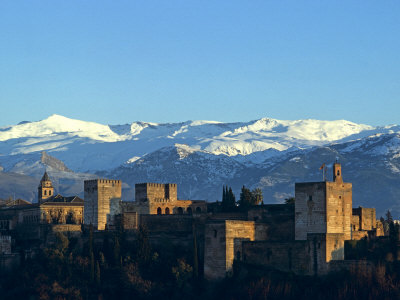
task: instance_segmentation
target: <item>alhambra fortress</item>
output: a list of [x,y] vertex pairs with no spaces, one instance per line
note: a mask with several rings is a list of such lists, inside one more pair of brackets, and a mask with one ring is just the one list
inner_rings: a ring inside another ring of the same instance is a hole
[[205,278],[211,280],[220,279],[232,273],[234,261],[243,264],[276,269],[281,271],[307,275],[317,275],[368,263],[364,261],[346,260],[344,241],[365,239],[376,239],[384,235],[383,225],[376,217],[375,208],[352,208],[352,184],[343,181],[340,163],[334,163],[332,181],[310,182],[295,183],[295,202],[288,204],[263,204],[251,207],[246,211],[226,213],[213,210],[217,204],[199,200],[178,200],[178,184],[141,183],[135,184],[135,201],[122,201],[121,180],[98,179],[84,181],[84,200],[76,196],[66,197],[56,194],[49,175],[45,173],[40,181],[38,189],[38,203],[32,203],[20,199],[7,201],[0,208],[0,268],[5,269],[10,268],[21,260],[21,256],[33,255],[35,250],[52,243],[57,232],[63,232],[80,240],[85,239],[89,225],[94,229],[95,240],[101,241],[103,235],[109,232],[123,229],[129,238],[134,240],[139,226],[146,228],[151,243],[155,245],[167,242],[191,250],[195,245],[201,271]]

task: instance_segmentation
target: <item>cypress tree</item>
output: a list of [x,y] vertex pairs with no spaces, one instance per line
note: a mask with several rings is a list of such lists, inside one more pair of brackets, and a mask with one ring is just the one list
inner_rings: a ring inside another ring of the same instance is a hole
[[228,196],[229,194],[228,199],[229,206],[232,210],[235,206],[235,201],[236,203],[235,197],[233,193],[231,186],[229,189]]
[[96,283],[99,287],[100,286],[101,280],[100,268],[99,261],[96,261],[95,276]]
[[193,254],[194,258],[193,269],[193,276],[196,278],[198,278],[198,268],[199,270],[198,264],[199,266],[198,257],[197,240],[197,235],[195,223],[193,223],[193,238],[194,236],[193,245]]
[[93,282],[94,281],[95,269],[94,257],[93,250],[90,254],[90,280]]
[[120,247],[119,238],[117,237],[115,237],[114,252],[114,257],[115,265],[117,266],[119,265],[121,260],[120,259]]

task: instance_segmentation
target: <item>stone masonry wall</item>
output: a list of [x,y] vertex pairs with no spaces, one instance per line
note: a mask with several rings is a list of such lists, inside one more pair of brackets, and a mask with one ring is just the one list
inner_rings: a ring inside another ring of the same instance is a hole
[[214,222],[210,222],[205,224],[205,243],[204,266],[204,272],[205,278],[210,279],[221,279],[225,277],[226,273],[226,241],[225,222],[221,221]]
[[337,233],[330,233],[326,235],[326,262],[328,262],[332,260],[344,260],[344,246],[345,234]]
[[274,204],[272,205],[264,205],[253,208],[248,211],[248,220],[254,220],[256,224],[261,223],[266,226],[266,233],[265,240],[276,240],[290,241],[294,240],[295,236],[294,215],[295,215],[294,206],[293,204]]
[[172,201],[177,201],[177,184],[170,184],[148,183],[135,184],[135,201],[143,201],[146,199],[152,200],[155,199],[169,199]]
[[338,181],[340,182],[327,182],[326,203],[327,225],[327,233],[343,233],[346,240],[351,240],[351,229],[352,207],[352,183],[345,183]]
[[234,259],[236,258],[240,259],[243,253],[242,244],[243,241],[254,241],[256,235],[255,230],[255,225],[254,221],[224,220],[226,221],[209,221],[205,226],[204,274],[207,279],[219,279],[224,278],[227,273],[231,272]]
[[112,202],[118,199],[121,199],[121,180],[96,179],[98,180],[88,180],[84,182],[84,223],[90,225],[88,224],[93,224],[94,227],[99,230],[104,230],[107,223],[107,217],[109,217],[110,211],[110,200]]
[[327,228],[326,227],[326,182],[317,182],[313,183],[295,183],[295,240],[307,240],[307,233],[326,233]]
[[310,249],[308,245],[309,241],[283,241],[265,241],[243,242],[243,262],[254,265],[267,267],[286,272],[293,272],[297,274],[305,275],[312,274]]
[[376,228],[376,212],[375,208],[369,208],[359,207],[353,209],[353,215],[355,215],[359,216],[359,229],[362,230],[372,230]]

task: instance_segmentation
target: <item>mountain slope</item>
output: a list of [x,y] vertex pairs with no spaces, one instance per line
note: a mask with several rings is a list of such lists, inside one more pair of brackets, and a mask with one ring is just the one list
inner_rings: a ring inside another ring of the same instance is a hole
[[[178,144],[185,144],[196,149],[201,149],[216,155],[221,154],[234,157],[240,161],[257,162],[270,156],[279,155],[281,151],[297,148],[305,148],[335,142],[354,137],[359,138],[376,133],[386,133],[392,130],[400,130],[395,126],[374,128],[368,125],[356,124],[345,120],[335,121],[301,120],[295,121],[283,121],[265,118],[249,122],[223,123],[212,121],[189,121],[181,123],[163,124],[140,122],[135,122],[131,124],[110,126],[70,119],[57,115],[53,115],[46,119],[36,122],[24,122],[18,125],[0,128],[0,164],[7,170],[13,169],[11,163],[19,160],[22,155],[37,153],[45,151],[65,162],[71,169],[81,172],[113,169],[129,160],[142,157],[161,148]],[[261,153],[269,149],[268,155]]]
[[[83,180],[100,176],[121,179],[124,183],[124,200],[133,200],[135,183],[147,181],[154,182],[175,182],[179,184],[179,197],[213,201],[220,198],[222,184],[231,185],[238,198],[242,185],[252,188],[258,187],[263,188],[265,203],[279,203],[289,196],[294,196],[294,182],[321,181],[323,176],[318,169],[322,163],[331,163],[337,159],[342,163],[345,180],[353,183],[353,193],[354,205],[376,207],[380,216],[387,209],[392,209],[395,216],[400,214],[399,202],[400,198],[400,158],[399,125],[373,127],[342,120],[336,121],[302,120],[284,121],[265,118],[248,122],[226,123],[211,121],[189,121],[180,123],[164,124],[138,122],[122,125],[104,125],[65,118],[56,114],[45,120],[34,122],[23,122],[17,125],[0,128],[0,172],[2,176],[0,198],[8,197],[10,193],[31,200],[36,199],[36,187],[45,169],[54,181],[57,191],[66,195],[83,195]],[[12,181],[18,175],[26,185],[17,185]]]
[[[199,198],[214,201],[220,198],[222,186],[227,184],[232,186],[234,192],[238,198],[242,185],[252,188],[260,187],[264,192],[264,203],[282,203],[286,197],[294,196],[294,182],[322,181],[322,174],[319,168],[323,162],[329,167],[328,180],[332,178],[331,172],[332,162],[337,160],[341,162],[345,181],[353,183],[353,206],[376,207],[378,215],[383,215],[387,209],[391,209],[396,217],[400,214],[400,136],[396,134],[374,136],[360,140],[345,143],[288,152],[284,155],[270,158],[258,165],[238,163],[235,159],[222,155],[217,156],[202,150],[198,150],[182,145],[178,145],[161,149],[129,164],[124,165],[104,174],[109,177],[122,179],[132,189],[135,183],[149,181],[178,183],[179,193],[180,198]],[[129,196],[133,198],[133,190]]]

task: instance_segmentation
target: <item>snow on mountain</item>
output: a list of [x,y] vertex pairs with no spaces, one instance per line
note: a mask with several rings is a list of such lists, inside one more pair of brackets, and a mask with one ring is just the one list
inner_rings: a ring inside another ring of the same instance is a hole
[[376,207],[378,216],[385,214],[386,209],[391,209],[394,215],[400,215],[400,134],[393,133],[376,135],[359,140],[322,146],[316,146],[305,149],[294,149],[286,151],[279,155],[266,156],[266,160],[257,164],[240,163],[236,158],[223,155],[215,155],[209,152],[178,144],[162,148],[130,163],[116,168],[105,173],[106,177],[123,179],[131,191],[127,197],[133,200],[133,188],[135,183],[149,181],[178,183],[178,194],[180,198],[205,199],[212,201],[220,198],[221,190],[223,185],[230,185],[238,198],[243,185],[252,189],[257,187],[263,189],[264,203],[282,203],[286,197],[294,196],[294,182],[322,181],[322,173],[319,168],[325,162],[328,168],[328,179],[332,180],[332,164],[337,158],[342,165],[344,180],[353,183],[353,206]]
[[[99,124],[92,122],[88,122],[71,119],[55,114],[44,120],[36,122],[27,122],[6,128],[0,129],[0,141],[5,141],[15,139],[32,137],[39,138],[46,137],[50,140],[60,134],[72,137],[72,136],[92,139],[96,141],[111,142],[115,142],[121,140],[120,136],[111,130],[109,126]],[[35,141],[29,140],[22,145],[28,146]]]
[[123,125],[105,125],[72,119],[57,115],[53,115],[44,120],[35,122],[23,122],[17,125],[0,128],[0,164],[6,168],[10,163],[3,160],[13,161],[18,160],[18,155],[25,155],[45,151],[63,161],[73,170],[82,172],[111,169],[130,161],[134,161],[161,148],[178,144],[184,144],[196,150],[203,150],[216,155],[224,155],[233,157],[240,162],[257,163],[271,156],[278,155],[283,151],[306,148],[344,140],[361,138],[368,135],[400,130],[397,126],[379,127],[375,128],[367,125],[357,124],[345,120],[331,121],[308,120],[286,121],[265,118],[248,122],[224,123],[213,121],[190,121],[179,123],[170,123],[162,124],[146,122],[135,122]]
[[[361,205],[377,208],[379,213],[389,208],[400,215],[400,127],[396,125],[374,127],[342,120],[334,121],[305,120],[285,121],[265,118],[248,122],[226,123],[211,121],[191,121],[161,124],[146,122],[135,122],[123,125],[104,125],[53,115],[45,120],[34,122],[23,122],[17,125],[0,128],[0,163],[4,194],[13,192],[12,183],[5,189],[7,182],[16,174],[39,178],[47,169],[62,193],[82,195],[84,179],[99,176],[121,179],[124,183],[124,199],[133,200],[133,188],[135,183],[149,181],[179,183],[179,198],[206,199],[212,201],[220,197],[222,184],[230,184],[238,197],[243,184],[250,188],[261,187],[264,193],[265,203],[283,202],[284,198],[293,195],[294,182],[319,181],[323,178],[319,169],[322,162],[328,165],[337,158],[342,162],[345,181],[353,182],[354,205]],[[32,198],[36,195],[36,190],[32,195],[32,182],[24,177],[28,184],[25,191],[23,186],[17,186]]]

